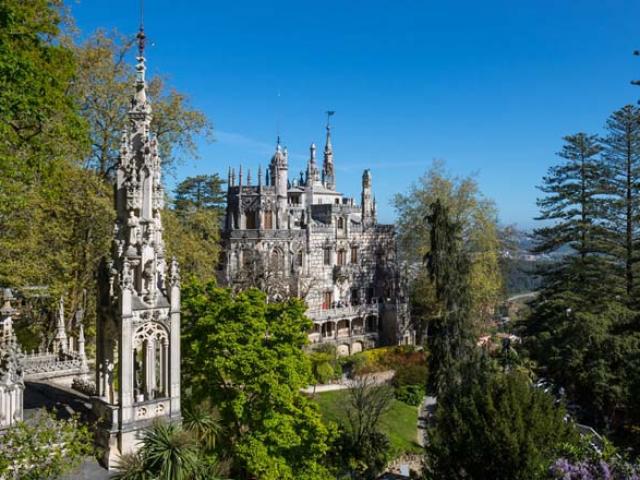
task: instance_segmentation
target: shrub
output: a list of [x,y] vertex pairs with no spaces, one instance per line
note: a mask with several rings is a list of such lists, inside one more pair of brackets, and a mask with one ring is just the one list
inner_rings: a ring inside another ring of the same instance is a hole
[[11,427],[0,436],[0,478],[40,479],[49,478],[56,478],[69,471],[79,464],[82,458],[91,453],[93,442],[87,427],[79,424],[75,417],[68,420],[58,420],[51,414],[47,412],[40,412],[36,417],[28,422],[20,422]]
[[395,389],[395,398],[407,404],[412,406],[416,406],[420,405],[425,394],[425,388],[423,384],[415,384],[413,385],[404,385]]

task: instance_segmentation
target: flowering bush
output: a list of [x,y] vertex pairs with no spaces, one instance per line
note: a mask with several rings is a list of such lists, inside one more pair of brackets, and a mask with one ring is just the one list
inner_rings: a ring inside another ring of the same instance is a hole
[[572,462],[564,458],[556,460],[550,471],[551,478],[561,480],[640,480],[640,474],[637,467],[621,460],[617,461],[608,462],[602,459],[596,461],[592,460]]

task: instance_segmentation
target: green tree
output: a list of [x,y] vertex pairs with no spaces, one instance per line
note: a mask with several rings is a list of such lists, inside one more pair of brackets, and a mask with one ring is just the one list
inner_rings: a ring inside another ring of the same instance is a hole
[[547,478],[548,470],[566,444],[578,441],[572,423],[565,422],[563,409],[554,405],[553,397],[531,386],[527,378],[517,373],[500,374],[487,371],[486,367],[468,366],[465,381],[455,385],[451,385],[439,396],[435,416],[434,426],[428,429],[427,462],[429,473],[428,478],[453,480],[457,479],[528,480]]
[[540,188],[545,195],[537,201],[541,212],[537,220],[544,220],[548,224],[535,230],[536,246],[534,252],[549,254],[564,248],[568,252],[552,268],[542,270],[544,299],[554,294],[570,291],[581,296],[584,302],[614,296],[616,284],[608,276],[611,271],[611,263],[608,257],[608,233],[603,223],[606,213],[604,170],[599,157],[602,148],[596,136],[579,133],[564,138],[565,142],[559,156],[565,161],[559,165],[551,167]]
[[201,281],[209,281],[215,279],[220,251],[220,237],[219,218],[216,212],[211,210],[196,210],[180,213],[170,209],[165,209],[163,213],[164,228],[167,233],[166,242],[168,254],[177,258],[184,276],[193,277]]
[[459,381],[457,367],[462,362],[466,361],[474,351],[475,333],[470,311],[471,299],[469,292],[469,259],[462,246],[461,225],[450,218],[449,209],[438,200],[432,206],[432,210],[427,219],[430,230],[430,250],[426,257],[427,270],[430,282],[434,289],[437,310],[430,322],[428,342],[430,383],[437,392],[450,383]]
[[[449,211],[452,221],[460,225],[460,234],[471,260],[470,269],[470,280],[472,287],[472,315],[485,322],[489,320],[502,292],[502,276],[498,259],[501,246],[498,235],[497,212],[494,203],[482,195],[475,180],[471,177],[456,177],[446,171],[444,163],[435,160],[431,167],[409,190],[406,194],[397,194],[392,201],[397,212],[398,242],[402,255],[411,262],[420,261],[431,249],[430,242],[429,227],[424,221],[435,201],[439,200]],[[434,297],[433,286],[423,277],[419,277],[412,285],[412,297],[418,299],[428,299]],[[423,312],[427,319],[431,313],[428,305],[432,302],[427,301],[413,304],[417,318]],[[420,328],[427,328],[423,323]]]
[[[74,49],[78,68],[72,91],[73,98],[77,99],[82,114],[90,126],[91,154],[86,157],[86,165],[106,178],[113,176],[117,161],[122,133],[128,121],[127,117],[135,76],[135,69],[129,59],[133,57],[134,38],[123,35],[116,31],[109,33],[99,30],[82,44],[74,44],[73,39],[66,40]],[[196,157],[197,153],[196,138],[201,135],[211,137],[212,127],[205,115],[191,105],[186,95],[168,87],[161,75],[149,79],[147,92],[153,107],[151,130],[157,137],[163,166],[170,169],[184,156]]]
[[48,478],[56,478],[72,470],[80,463],[83,458],[92,453],[92,437],[87,427],[79,423],[76,418],[65,420],[56,420],[51,413],[41,412],[28,422],[19,422],[5,431],[0,439],[0,478],[18,478],[28,480],[38,480]]
[[349,472],[351,478],[367,480],[377,478],[387,465],[391,456],[391,447],[388,437],[380,431],[380,420],[383,414],[389,410],[394,397],[393,389],[385,385],[377,385],[373,377],[361,376],[353,381],[348,391],[348,403],[346,407],[346,421],[341,431],[341,435],[338,441],[339,448],[338,455],[341,469]]
[[636,106],[628,105],[613,113],[606,122],[606,133],[602,140],[604,149],[603,160],[608,170],[607,175],[608,210],[606,211],[607,223],[613,234],[613,247],[610,251],[620,265],[621,281],[628,302],[637,301],[636,281],[638,257],[637,251],[640,240],[640,111]]
[[226,196],[223,188],[224,182],[217,173],[212,175],[200,175],[193,177],[188,177],[176,186],[174,204],[177,212],[184,213],[194,210],[215,210],[221,217],[224,213],[224,207],[226,203]]
[[316,406],[299,391],[312,382],[310,363],[302,348],[307,342],[307,333],[312,323],[304,316],[305,306],[300,300],[291,300],[285,303],[266,303],[265,295],[255,289],[235,295],[228,290],[216,288],[214,283],[192,283],[183,288],[183,384],[190,386],[185,395],[195,402],[207,399],[219,409],[223,433],[219,448],[221,455],[232,457],[234,478],[287,479],[327,479],[332,477],[322,464],[328,451],[331,433],[323,423]]

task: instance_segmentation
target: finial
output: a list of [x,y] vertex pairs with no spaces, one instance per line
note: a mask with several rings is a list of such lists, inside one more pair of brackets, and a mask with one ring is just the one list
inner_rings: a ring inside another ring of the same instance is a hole
[[330,153],[332,153],[331,134],[331,128],[330,119],[335,113],[335,111],[328,111],[326,112],[327,116],[326,135],[325,154]]
[[144,54],[145,43],[146,37],[144,31],[144,0],[140,0],[140,24],[139,31],[136,37],[138,40],[138,56],[143,58]]
[[247,174],[247,186],[251,186],[251,170],[249,167]]
[[280,135],[277,135],[277,140],[276,151],[280,151],[281,149],[281,142]]
[[239,185],[241,188],[242,184],[242,180],[243,174],[242,169],[242,165],[240,165],[239,170]]
[[313,162],[315,162],[316,156],[316,147],[315,143],[312,143],[310,146],[310,160]]
[[230,186],[235,186],[235,178],[236,180],[235,168],[231,168],[230,179]]
[[259,165],[258,170],[258,186],[262,186],[262,169],[261,165]]

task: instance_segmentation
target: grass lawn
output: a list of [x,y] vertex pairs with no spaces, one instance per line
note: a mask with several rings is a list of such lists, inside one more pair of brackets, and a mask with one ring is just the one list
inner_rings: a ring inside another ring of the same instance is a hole
[[[389,438],[394,450],[399,453],[421,452],[422,448],[416,443],[418,409],[394,399],[391,406],[390,410],[383,415],[380,423],[381,429]],[[338,423],[346,421],[345,407],[348,403],[348,390],[339,390],[330,392],[316,393],[314,399],[319,405],[324,419]]]

